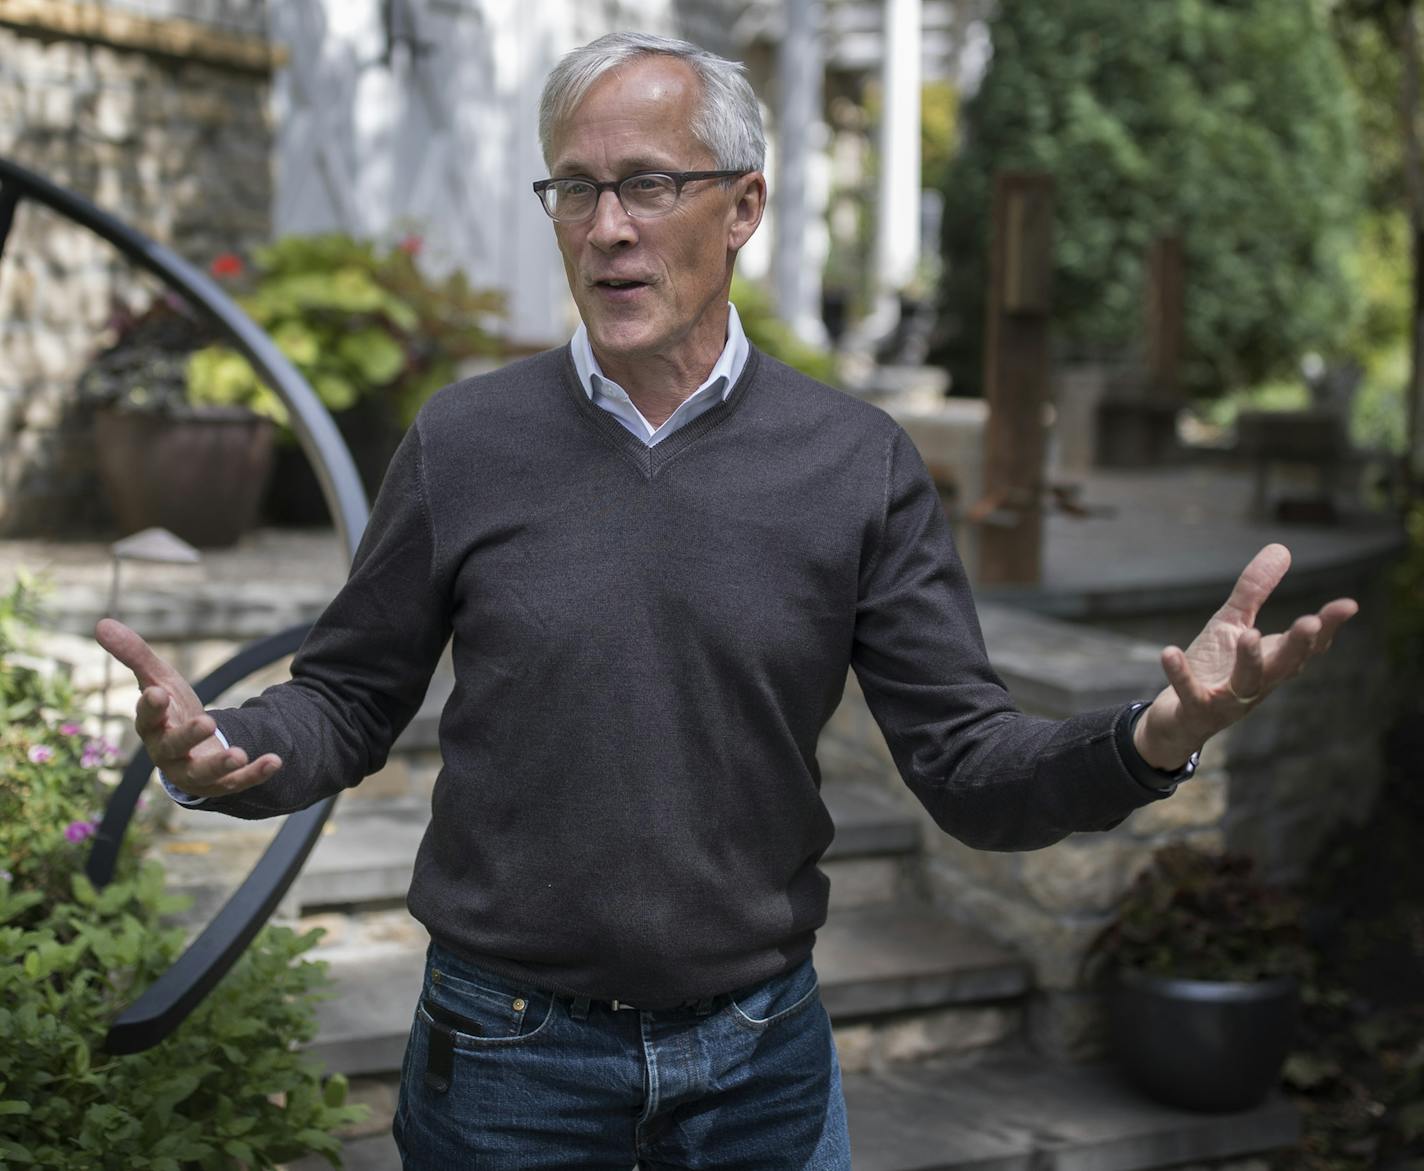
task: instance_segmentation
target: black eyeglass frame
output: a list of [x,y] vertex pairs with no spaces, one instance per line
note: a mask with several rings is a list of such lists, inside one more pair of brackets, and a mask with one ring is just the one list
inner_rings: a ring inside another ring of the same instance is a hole
[[[689,182],[708,179],[728,179],[737,178],[753,173],[752,169],[719,170],[676,172],[653,170],[639,171],[615,181],[598,181],[578,176],[569,176],[543,179],[533,182],[532,187],[541,206],[552,221],[576,224],[594,216],[604,191],[612,191],[626,214],[639,219],[659,218],[671,212],[680,198],[683,187]],[[625,183],[650,176],[671,178],[675,183],[674,202],[666,211],[650,216],[632,211],[623,200],[620,190]],[[595,189],[595,198],[588,214],[574,219],[558,219],[545,200],[545,191],[555,183],[570,181],[584,182]]]

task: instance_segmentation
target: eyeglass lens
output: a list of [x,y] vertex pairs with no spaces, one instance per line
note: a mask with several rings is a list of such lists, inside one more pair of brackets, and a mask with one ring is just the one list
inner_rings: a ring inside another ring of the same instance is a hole
[[[631,175],[618,186],[617,195],[623,207],[630,215],[648,218],[669,212],[678,200],[678,185],[671,176],[662,174]],[[557,220],[579,220],[592,215],[601,192],[591,183],[576,178],[552,181],[543,192],[546,205],[551,215]]]

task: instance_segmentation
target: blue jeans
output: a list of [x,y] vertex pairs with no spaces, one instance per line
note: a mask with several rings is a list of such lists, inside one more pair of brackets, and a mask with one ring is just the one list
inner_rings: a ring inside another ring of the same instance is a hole
[[535,1168],[661,1171],[673,1168],[745,1169],[749,1171],[845,1171],[851,1166],[840,1072],[829,1024],[810,957],[782,976],[734,993],[711,1012],[703,1005],[668,1011],[615,1010],[606,1003],[580,1004],[474,967],[433,944],[405,1055],[393,1131],[406,1171],[530,1171]]

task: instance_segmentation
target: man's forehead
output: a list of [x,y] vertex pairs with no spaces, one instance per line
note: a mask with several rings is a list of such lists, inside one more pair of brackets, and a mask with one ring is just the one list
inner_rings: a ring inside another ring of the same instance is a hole
[[592,176],[594,172],[609,169],[612,173],[610,177],[620,177],[642,171],[661,171],[676,170],[680,168],[680,161],[671,155],[647,153],[646,143],[641,154],[611,158],[601,157],[596,160],[579,152],[577,141],[569,141],[554,161],[552,169],[555,174]]

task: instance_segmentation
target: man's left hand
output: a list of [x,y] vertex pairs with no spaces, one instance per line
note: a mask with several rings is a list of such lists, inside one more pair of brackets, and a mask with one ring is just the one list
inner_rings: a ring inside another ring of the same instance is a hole
[[1356,601],[1344,597],[1331,601],[1314,614],[1299,616],[1286,632],[1264,636],[1253,626],[1259,612],[1290,566],[1290,553],[1283,545],[1271,544],[1262,549],[1244,569],[1225,604],[1212,617],[1185,651],[1172,645],[1162,650],[1161,663],[1169,682],[1137,722],[1133,741],[1144,760],[1153,767],[1174,772],[1213,735],[1241,719],[1283,682],[1299,673],[1310,659],[1328,649],[1339,627],[1359,610]]

